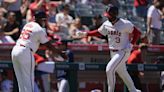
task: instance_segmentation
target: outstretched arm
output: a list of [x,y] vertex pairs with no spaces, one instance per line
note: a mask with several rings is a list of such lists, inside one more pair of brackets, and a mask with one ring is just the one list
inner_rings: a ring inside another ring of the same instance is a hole
[[76,32],[76,35],[80,37],[93,36],[103,36],[97,31],[99,30],[93,30],[91,31],[86,32],[82,32],[80,31]]
[[[58,57],[58,60],[60,56],[61,57],[64,59],[67,59],[67,55],[64,53],[63,52],[63,51],[58,48],[50,43],[51,42],[48,42],[44,44],[47,48],[48,49],[51,51],[52,51],[52,56],[54,56]],[[57,58],[56,57],[56,59],[57,59]],[[60,59],[61,59],[62,58],[60,58]]]
[[48,42],[44,44],[48,49],[52,51],[54,55],[61,55],[62,54],[61,50],[60,50],[55,47],[49,42]]
[[87,32],[87,36],[103,36],[97,31],[99,30],[95,30]]

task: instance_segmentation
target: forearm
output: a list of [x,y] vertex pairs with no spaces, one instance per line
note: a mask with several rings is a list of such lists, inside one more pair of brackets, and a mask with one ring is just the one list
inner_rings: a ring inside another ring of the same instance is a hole
[[4,32],[5,35],[12,35],[18,32],[19,30],[20,29],[16,28],[14,29],[10,32]]
[[55,54],[59,54],[59,56],[62,52],[58,49],[53,46],[50,42],[46,42],[48,43],[45,43],[45,45],[47,48],[48,49],[52,51],[54,55]]
[[14,3],[18,0],[4,0],[4,2],[9,3]]
[[95,30],[87,32],[87,36],[103,36],[97,31],[99,30]]
[[151,18],[147,18],[147,31],[150,31],[151,23]]
[[37,9],[41,7],[44,1],[45,0],[40,0],[37,4]]

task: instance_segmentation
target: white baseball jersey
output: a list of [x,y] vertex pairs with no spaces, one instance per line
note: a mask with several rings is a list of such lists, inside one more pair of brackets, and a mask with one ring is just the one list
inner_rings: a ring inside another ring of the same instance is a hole
[[114,92],[116,79],[115,75],[116,71],[117,73],[124,82],[128,88],[129,92],[141,92],[140,90],[136,89],[132,80],[130,76],[127,71],[126,66],[126,64],[125,64],[130,54],[130,52],[132,48],[132,46],[130,42],[129,35],[133,31],[134,27],[134,25],[129,21],[121,18],[114,24],[113,24],[107,20],[102,25],[98,30],[101,34],[105,36],[107,35],[108,37],[109,47],[111,56],[111,60],[108,63],[106,67],[106,71],[108,87],[108,92]]
[[152,29],[153,28],[161,29],[162,25],[161,17],[162,13],[160,12],[161,11],[154,7],[156,6],[152,5],[151,5],[148,10],[147,17],[152,18],[151,25]]
[[18,40],[16,44],[22,44],[27,47],[31,48],[33,51],[34,52],[36,52],[41,42],[43,44],[47,42],[48,42],[47,34],[46,33],[43,29],[38,23],[34,22],[31,22],[27,24],[23,27],[23,29],[19,39]]
[[106,35],[108,36],[109,46],[110,49],[114,49],[119,50],[127,48],[131,48],[132,47],[129,40],[129,33],[132,33],[133,29],[133,25],[134,26],[130,21],[120,18],[113,26],[112,23],[108,21],[108,20],[104,22],[100,28],[98,30],[102,35],[106,36]]

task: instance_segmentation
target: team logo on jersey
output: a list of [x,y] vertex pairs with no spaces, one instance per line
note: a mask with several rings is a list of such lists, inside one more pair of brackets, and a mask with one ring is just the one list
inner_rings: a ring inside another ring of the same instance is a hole
[[114,35],[121,36],[121,32],[114,28],[115,27],[105,25],[104,26],[103,30],[108,32],[108,35]]

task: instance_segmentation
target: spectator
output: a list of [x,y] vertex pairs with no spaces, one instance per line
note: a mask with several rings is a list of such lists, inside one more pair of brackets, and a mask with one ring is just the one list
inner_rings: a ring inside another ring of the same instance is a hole
[[[52,56],[52,52],[48,50],[46,50],[45,55],[45,56],[47,60],[45,63],[44,63],[45,62],[39,64],[37,68],[38,70],[45,71],[50,73],[54,73],[54,63],[52,62],[62,62],[66,61],[69,62],[73,62],[74,60],[74,56],[72,52],[72,51],[67,48],[67,42],[63,42],[65,41],[61,42],[56,42],[56,45],[58,45],[58,49],[62,51],[63,51],[63,55],[61,56]],[[69,84],[67,79],[68,75],[68,72],[64,70],[58,70],[56,71],[55,71],[57,79],[58,88],[58,92],[69,92]],[[44,73],[43,78],[44,76],[43,81],[45,81],[44,85],[46,86],[50,84],[46,84],[48,83],[48,77],[46,73],[45,75]],[[51,65],[48,65],[44,64],[47,62],[51,63]],[[44,92],[48,92],[50,91],[46,91]]]
[[61,11],[60,12],[56,14],[56,22],[59,27],[59,31],[54,33],[58,35],[61,36],[62,40],[69,39],[70,38],[68,29],[70,26],[70,25],[73,21],[73,17],[69,15],[69,10],[70,8],[68,4],[64,4],[63,6],[62,4]]
[[0,43],[15,43],[15,41],[10,37],[12,36],[6,36],[2,30],[0,30]]
[[[68,76],[69,72],[66,70],[57,70],[56,72],[57,84],[58,88],[58,92],[69,92],[69,85]],[[64,54],[68,56],[63,58],[65,59],[60,61],[61,62],[65,61],[68,62],[73,62],[74,61],[74,57],[72,52],[70,52],[72,51],[67,48],[67,43],[58,43],[59,47],[59,49],[63,51],[63,55]]]
[[[54,73],[54,62],[61,62],[65,61],[70,62],[74,62],[74,55],[71,50],[70,51],[67,47],[67,42],[65,41],[59,42],[61,41],[57,41],[55,45],[58,45],[58,49],[62,51],[63,54],[60,56],[52,56],[52,52],[48,50],[45,51],[45,55],[46,59],[44,59],[44,58],[37,55],[35,55],[36,61],[38,64],[36,69],[45,73],[41,76],[43,82],[44,92],[48,92],[52,91],[50,89],[50,83],[48,79],[49,79],[49,74],[46,73]],[[59,85],[62,84],[61,86],[58,86],[59,90],[58,88],[59,91],[57,92],[68,92],[69,90],[68,88],[66,89],[60,87],[63,87],[62,85],[66,85],[64,87],[68,87],[69,86],[68,83],[67,78],[68,73],[67,71],[59,70],[60,71],[55,71],[55,72],[57,76],[58,83]],[[50,64],[45,64],[47,63],[52,63]],[[66,91],[61,91],[61,90],[65,90]],[[65,83],[60,83],[63,82]]]
[[79,1],[77,0],[65,0],[65,3],[70,5],[74,5],[73,6]]
[[13,84],[12,80],[10,80],[7,76],[7,74],[4,70],[2,73],[2,77],[1,88],[2,92],[13,92]]
[[[143,64],[144,62],[143,58],[144,60],[144,58],[147,54],[147,50],[148,46],[145,44],[140,44],[138,49],[137,49],[133,51],[128,59],[127,65],[128,64]],[[142,92],[142,85],[140,79],[140,77],[143,77],[144,73],[139,71],[129,71],[129,75],[130,74],[133,81],[134,81],[134,85],[135,85],[137,89],[141,89]]]
[[162,26],[161,18],[162,14],[160,10],[158,10],[162,7],[164,7],[160,5],[163,3],[157,0],[154,0],[153,3],[154,4],[150,6],[148,10],[147,19],[147,33],[150,45],[151,44],[160,44],[160,34]]
[[11,36],[14,41],[18,41],[16,40],[18,39],[20,35],[20,31],[19,26],[21,26],[17,23],[16,19],[16,16],[14,12],[8,12],[7,18],[7,22],[4,26],[4,30],[3,28],[4,32],[4,34],[7,35]]
[[72,22],[73,20],[72,16],[69,15],[69,11],[70,9],[68,4],[66,4],[62,6],[61,12],[57,13],[56,16],[56,21],[59,26],[62,26],[68,28]]
[[146,0],[134,0],[134,5],[135,13],[137,13],[133,15],[137,15],[139,17],[146,19],[147,9],[148,1]]
[[[40,55],[35,53],[34,55],[35,61],[37,65],[36,68],[36,72],[35,73],[37,76],[37,73],[44,73],[42,74],[37,78],[36,79],[37,81],[40,77],[41,78],[41,82],[42,81],[40,85],[41,86],[41,90],[44,92],[50,92],[50,84],[48,80],[49,76],[49,74],[45,73],[46,67],[43,67],[42,65],[45,61],[46,63],[46,59],[41,56]],[[34,87],[36,84],[36,90],[37,88],[36,81]]]
[[91,5],[96,3],[96,0],[77,0],[77,4],[78,3],[84,4]]
[[53,37],[54,32],[59,31],[59,28],[57,24],[56,23],[56,18],[55,20],[56,15],[56,11],[55,11],[54,7],[57,7],[58,3],[54,2],[47,2],[43,0],[36,0],[32,3],[31,3],[27,12],[26,18],[26,22],[33,21],[34,21],[34,13],[38,11],[42,11],[46,12],[47,16],[47,20],[48,20],[46,23],[46,24],[48,35],[51,34]]
[[53,3],[49,3],[48,16],[48,21],[52,23],[56,23],[55,16],[56,18],[56,14],[57,8],[56,10],[57,6],[57,5]]
[[[3,31],[4,25],[6,23],[6,19],[4,17],[4,12],[2,11],[0,11],[0,43],[2,43],[7,42],[3,39],[6,39],[5,35]],[[10,36],[10,38],[11,38],[11,37]]]
[[22,26],[22,16],[20,8],[21,9],[22,2],[21,4],[22,0],[4,0],[2,1],[6,4],[6,8],[8,12],[14,12],[16,16],[16,20],[20,26],[21,24]]
[[[94,23],[90,26],[89,27],[90,30],[96,30],[97,29],[102,25],[103,19],[101,15],[95,15],[92,20],[93,22]],[[106,42],[107,41],[107,37],[103,36],[99,37],[91,37],[91,41],[95,41]]]
[[80,18],[76,18],[75,20],[71,25],[69,31],[70,37],[73,39],[79,39],[78,42],[80,39],[81,42],[86,43],[90,42],[90,37],[84,38],[79,38],[75,33],[78,31],[86,31],[90,29],[85,25],[82,25],[81,23],[81,19]]
[[0,11],[0,43],[14,43],[15,41],[10,37],[12,36],[8,36],[4,34],[4,30],[3,30],[5,25],[3,24],[6,24],[7,21],[5,17],[4,16],[4,12],[2,11]]
[[3,30],[4,26],[4,25],[6,22],[7,21],[5,17],[4,16],[5,13],[2,11],[0,11],[0,29]]
[[27,22],[33,21],[34,19],[34,13],[37,11],[43,11],[47,13],[48,12],[48,8],[47,3],[45,0],[34,0],[34,2],[33,2],[29,5],[29,9],[27,10],[26,21]]
[[27,14],[28,7],[30,3],[30,1],[28,0],[22,0],[22,4],[20,8],[23,20],[25,17],[26,19],[26,12]]

